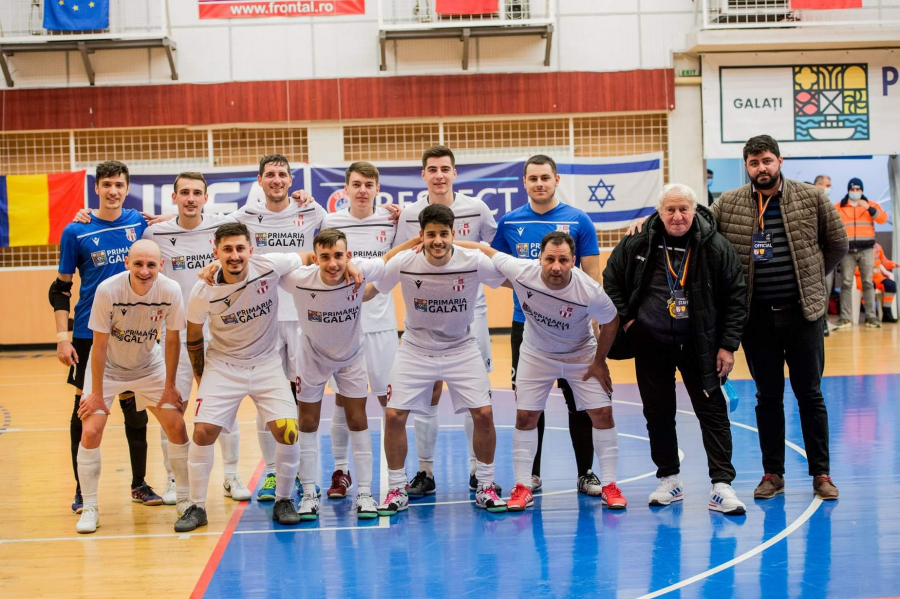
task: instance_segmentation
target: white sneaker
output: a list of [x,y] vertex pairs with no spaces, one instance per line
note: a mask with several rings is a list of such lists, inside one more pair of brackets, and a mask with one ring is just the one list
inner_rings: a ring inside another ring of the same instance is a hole
[[357,495],[356,507],[357,505],[357,515],[359,519],[371,519],[378,518],[378,506],[375,500],[370,493],[362,493],[362,492]]
[[301,499],[298,511],[301,521],[315,520],[318,518],[319,504],[317,496],[313,493],[304,493]]
[[542,478],[536,475],[532,475],[531,480],[531,489],[533,493],[541,490],[542,486]]
[[658,487],[649,497],[649,506],[664,506],[669,505],[674,502],[683,500],[683,486],[679,475],[673,475],[660,478]]
[[79,520],[76,526],[76,532],[83,534],[94,533],[99,526],[99,515],[98,508],[94,507],[84,507]]
[[718,511],[728,515],[744,515],[746,509],[744,504],[738,499],[736,494],[730,484],[724,483],[715,483],[712,487],[710,494],[709,505],[709,510]]
[[195,504],[188,499],[185,499],[176,503],[176,513],[179,520],[191,506]]
[[252,495],[250,490],[246,488],[237,474],[233,475],[233,476],[226,478],[223,485],[224,487],[224,495],[231,498],[236,501],[249,501]]
[[176,493],[176,488],[174,479],[169,478],[167,482],[164,493],[162,494],[163,504],[166,505],[175,505],[177,500]]

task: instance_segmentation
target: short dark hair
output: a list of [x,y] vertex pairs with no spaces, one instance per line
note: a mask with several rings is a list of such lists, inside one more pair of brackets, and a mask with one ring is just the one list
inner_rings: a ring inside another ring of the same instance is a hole
[[451,161],[451,165],[455,168],[455,157],[452,151],[448,147],[441,145],[434,145],[425,150],[422,156],[422,162],[423,170],[427,165],[428,159],[432,158],[449,157]]
[[377,185],[379,181],[379,171],[374,165],[368,162],[360,161],[351,164],[347,169],[345,173],[345,184],[349,184],[351,174],[355,172],[368,179],[373,179]]
[[560,231],[555,231],[548,233],[541,239],[540,252],[542,254],[547,244],[552,244],[556,246],[560,246],[567,243],[571,250],[573,257],[575,254],[575,242],[570,234]]
[[315,237],[313,241],[313,248],[319,247],[326,248],[331,248],[335,246],[338,241],[343,240],[346,248],[347,244],[346,234],[339,230],[332,228],[328,228],[320,231]]
[[202,182],[204,189],[204,193],[206,193],[208,186],[207,182],[203,174],[199,172],[182,172],[176,176],[174,184],[174,189],[177,194],[178,188],[178,184],[181,179],[185,179],[196,180]]
[[106,178],[116,177],[120,175],[124,175],[126,181],[126,185],[130,185],[130,176],[128,167],[124,163],[114,160],[101,162],[96,166],[95,179],[98,184],[100,180]]
[[265,167],[267,164],[284,165],[290,173],[290,167],[288,159],[284,156],[280,154],[271,154],[265,156],[260,160],[259,167],[259,174],[261,177],[264,173]]
[[527,170],[530,165],[550,165],[552,171],[555,177],[558,173],[558,170],[556,162],[548,156],[539,154],[531,157],[525,162],[523,170],[523,177],[527,175]]
[[419,213],[419,221],[421,229],[424,230],[427,224],[431,223],[435,223],[440,225],[444,225],[453,230],[454,220],[454,215],[451,209],[445,205],[437,204],[431,204]]
[[711,169],[707,168],[706,171],[708,175],[713,175],[714,173]]
[[830,180],[830,177],[827,175],[816,175],[815,179],[813,184],[817,184],[823,182],[826,178]]
[[227,237],[238,236],[245,236],[249,244],[250,241],[250,231],[245,224],[236,222],[230,222],[222,225],[217,228],[215,234],[215,245],[218,246],[221,240]]
[[768,151],[773,153],[777,157],[781,156],[777,141],[769,135],[760,135],[751,138],[747,141],[743,149],[743,159],[745,163],[749,156],[758,155]]

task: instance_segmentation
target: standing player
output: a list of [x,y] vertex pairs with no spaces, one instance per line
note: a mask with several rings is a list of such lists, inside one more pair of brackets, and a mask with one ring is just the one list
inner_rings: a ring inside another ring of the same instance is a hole
[[[88,324],[95,291],[100,283],[124,269],[124,260],[132,244],[140,238],[147,224],[137,211],[121,208],[129,190],[129,172],[126,165],[116,160],[99,163],[96,169],[95,191],[99,197],[99,208],[89,216],[90,223],[72,223],[66,226],[61,237],[60,256],[57,279],[50,286],[49,299],[54,311],[57,335],[57,356],[60,362],[69,367],[68,383],[76,388],[74,405],[70,423],[70,432],[72,464],[76,480],[76,491],[71,510],[81,514],[83,503],[77,463],[78,448],[82,435],[82,421],[77,415],[84,385],[85,368],[94,338]],[[119,397],[125,420],[125,432],[128,442],[132,473],[131,494],[134,501],[149,505],[160,505],[162,500],[145,481],[147,448],[146,433],[147,413],[137,411],[131,393]],[[77,269],[80,277],[79,300],[75,308],[73,340],[68,339],[68,323],[73,276]]]
[[[185,306],[196,283],[198,272],[208,264],[214,261],[213,247],[216,228],[225,222],[234,222],[234,218],[218,214],[202,214],[203,207],[208,201],[206,180],[202,174],[197,172],[185,172],[176,176],[172,198],[179,210],[176,219],[156,223],[145,230],[143,237],[154,241],[159,245],[162,256],[161,272],[180,285]],[[235,422],[231,433],[223,431],[218,438],[222,452],[224,467],[224,494],[237,502],[251,499],[251,491],[245,487],[237,473],[240,443],[239,430]],[[177,389],[186,403],[189,399],[194,379],[185,341],[182,343],[177,375]],[[176,500],[174,479],[167,453],[168,445],[165,430],[161,428],[161,439],[168,480],[162,501],[167,504],[174,504]],[[166,329],[161,334],[161,341],[165,343]],[[204,328],[206,339],[209,332]]]
[[[466,244],[481,249],[512,284],[526,318],[521,348],[516,390],[517,418],[513,439],[513,451],[516,485],[507,504],[510,511],[520,511],[532,505],[532,469],[538,445],[537,424],[555,379],[568,380],[576,408],[586,412],[592,423],[592,444],[600,465],[602,503],[612,509],[624,509],[628,503],[617,486],[618,440],[611,405],[612,384],[605,360],[618,330],[618,314],[615,306],[596,281],[575,267],[575,240],[567,233],[555,231],[545,235],[540,242],[538,260],[518,259],[479,244]],[[596,339],[591,325],[592,318],[602,326]]]
[[[524,167],[524,186],[529,198],[528,204],[504,214],[498,225],[498,233],[491,244],[494,249],[521,259],[537,259],[542,239],[549,232],[557,231],[569,234],[576,242],[574,266],[578,266],[594,280],[599,281],[600,272],[599,251],[595,227],[586,212],[562,203],[555,195],[559,180],[556,162],[548,156],[536,155],[527,160]],[[593,462],[592,421],[586,412],[578,410],[571,387],[564,377],[556,382],[567,404],[569,415],[569,430],[578,473],[577,491],[593,496],[599,496],[602,492],[601,482],[591,469]],[[526,318],[521,308],[518,296],[514,296],[514,311],[511,336],[512,362],[512,386],[516,390],[517,370]],[[538,435],[537,450],[532,471],[532,490],[537,491],[541,486],[541,454],[545,417],[541,411],[537,426]]]
[[[160,257],[159,248],[152,241],[140,240],[132,245],[125,260],[127,270],[104,281],[96,289],[89,322],[94,338],[85,374],[84,391],[77,414],[83,420],[83,431],[77,455],[79,479],[83,488],[84,508],[75,530],[80,533],[94,533],[99,524],[97,491],[101,469],[100,443],[114,397],[128,389],[134,393],[137,410],[151,410],[171,440],[170,459],[175,475],[179,512],[187,508],[188,482],[187,460],[189,443],[182,413],[184,409],[175,381],[180,349],[180,334],[185,326],[184,306],[179,287],[175,282],[159,274]],[[164,357],[156,339],[163,323],[168,331]],[[176,522],[175,531],[182,531],[181,522]]]
[[[424,151],[422,159],[423,168],[422,176],[427,185],[428,195],[405,208],[399,217],[397,241],[401,242],[420,235],[419,215],[428,205],[443,205],[450,208],[454,216],[453,228],[458,239],[490,244],[498,228],[492,213],[483,201],[453,192],[453,183],[456,178],[455,157],[449,148],[442,146],[433,146]],[[410,483],[409,494],[412,498],[434,493],[436,488],[433,470],[435,448],[439,427],[437,413],[444,382],[437,380],[433,388],[431,405],[426,412],[415,414],[414,426],[419,464],[418,472]],[[488,373],[493,370],[486,301],[483,289],[479,283],[472,330]],[[468,442],[470,474],[469,482],[470,490],[474,492],[477,488],[476,461],[473,442],[474,435],[472,415],[467,411],[464,415],[464,426]],[[498,495],[501,491],[500,486],[494,486]]]
[[494,453],[496,438],[492,414],[489,378],[472,331],[474,317],[473,308],[481,282],[497,288],[506,280],[480,252],[452,247],[454,235],[454,213],[446,206],[436,204],[427,207],[420,213],[422,253],[402,252],[387,263],[383,279],[366,289],[367,298],[376,292],[389,293],[400,282],[407,311],[401,346],[389,377],[391,392],[386,411],[384,443],[389,473],[388,494],[377,512],[388,517],[408,508],[407,480],[404,466],[407,450],[405,426],[409,412],[427,413],[431,406],[429,393],[437,379],[447,381],[455,413],[470,411],[474,422],[474,448],[476,455],[476,506],[492,511],[505,511],[506,507],[494,488]]

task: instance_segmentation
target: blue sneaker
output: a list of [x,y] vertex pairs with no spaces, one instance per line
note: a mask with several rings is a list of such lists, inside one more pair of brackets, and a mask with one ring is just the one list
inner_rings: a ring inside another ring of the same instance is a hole
[[73,502],[71,507],[74,514],[81,514],[83,510],[83,500],[82,495],[80,489],[76,491]]
[[272,474],[266,474],[263,485],[257,493],[257,500],[266,502],[275,500],[276,476],[273,472]]
[[[295,479],[295,488],[299,497],[303,497],[303,485],[300,480],[299,475]],[[320,487],[317,483],[315,486],[316,492],[316,497],[321,497],[321,491]]]

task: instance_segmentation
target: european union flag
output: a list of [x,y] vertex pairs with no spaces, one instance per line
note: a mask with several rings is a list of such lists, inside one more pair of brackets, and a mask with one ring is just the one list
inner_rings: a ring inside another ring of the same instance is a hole
[[45,0],[43,27],[48,30],[69,31],[94,30],[109,29],[109,0]]

